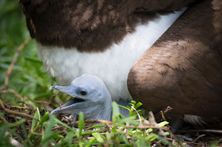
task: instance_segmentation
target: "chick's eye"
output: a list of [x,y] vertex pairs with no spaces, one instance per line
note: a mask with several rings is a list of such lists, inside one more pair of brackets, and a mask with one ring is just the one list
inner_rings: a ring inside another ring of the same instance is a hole
[[84,90],[80,90],[80,95],[85,96],[87,95],[87,91]]

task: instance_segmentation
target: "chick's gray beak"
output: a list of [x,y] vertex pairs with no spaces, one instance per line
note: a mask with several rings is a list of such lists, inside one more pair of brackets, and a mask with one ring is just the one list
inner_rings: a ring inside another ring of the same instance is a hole
[[69,95],[73,97],[76,97],[77,96],[76,92],[76,88],[75,87],[71,85],[67,86],[63,86],[56,85],[52,86],[52,89],[54,89]]
[[76,87],[72,85],[66,86],[60,86],[56,85],[51,87],[53,88],[51,89],[54,89],[69,95],[73,97],[69,101],[57,108],[52,111],[51,114],[68,113],[70,114],[71,113],[75,110],[81,109],[81,104],[78,103],[82,102],[86,101],[85,100],[81,98],[79,98],[77,93],[79,89]]

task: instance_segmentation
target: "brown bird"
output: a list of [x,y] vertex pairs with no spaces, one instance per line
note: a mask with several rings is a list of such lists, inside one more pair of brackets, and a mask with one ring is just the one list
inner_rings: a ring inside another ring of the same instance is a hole
[[[204,121],[214,121],[222,117],[222,58],[220,50],[222,50],[221,37],[221,20],[222,5],[218,9],[218,13],[214,21],[214,16],[215,12],[211,6],[211,1],[208,0],[191,8],[166,32],[151,49],[149,49],[131,70],[128,79],[128,85],[131,95],[139,100],[141,100],[148,109],[158,113],[162,110],[163,111],[168,107],[173,109],[166,114],[171,119],[183,117],[184,114],[188,114],[201,116]],[[184,117],[191,119],[188,121],[194,122],[198,120],[198,119],[190,117]],[[214,25],[219,28],[216,32]],[[216,24],[212,23],[216,20]]]
[[[83,74],[88,73],[96,76],[102,79],[108,87],[113,99],[127,99],[130,97],[127,86],[127,78],[129,71],[133,65],[142,55],[173,23],[183,12],[182,8],[193,2],[181,0],[176,2],[172,0],[167,1],[156,1],[138,0],[140,1],[129,0],[125,1],[121,0],[116,1],[92,0],[87,1],[73,0],[66,0],[65,2],[58,0],[20,0],[27,19],[27,24],[32,36],[36,39],[38,43],[39,53],[47,69],[52,76],[56,77],[59,82],[63,84],[69,84],[75,78]],[[165,12],[166,14],[159,15],[160,12]],[[181,10],[174,12],[172,10]],[[170,11],[172,13],[166,13]]]
[[[199,0],[137,0],[106,0],[68,0],[64,1],[56,0],[19,0],[26,16],[27,24],[32,37],[36,39],[38,43],[40,55],[47,69],[52,76],[56,77],[59,82],[65,84],[69,84],[74,78],[86,73],[94,75],[102,79],[110,92],[113,100],[123,99],[127,99],[131,96],[140,100],[144,103],[144,107],[155,112],[159,112],[169,106],[173,108],[172,113],[172,119],[181,117],[185,114],[197,115],[203,117],[216,117],[221,116],[219,110],[222,81],[221,72],[222,68],[221,63],[221,58],[219,53],[221,28],[217,23],[220,23],[221,7],[217,8],[219,1],[214,0],[215,10],[215,16],[210,0],[203,1]],[[159,38],[174,22],[184,12],[183,8],[188,7],[197,1],[201,3],[195,5],[188,9],[182,17],[160,39]],[[158,39],[160,40],[150,49],[149,49]]]

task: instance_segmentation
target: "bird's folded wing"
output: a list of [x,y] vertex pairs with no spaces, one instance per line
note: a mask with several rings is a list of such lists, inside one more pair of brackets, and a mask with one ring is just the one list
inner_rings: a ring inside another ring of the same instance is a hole
[[205,117],[215,117],[222,116],[221,106],[222,104],[222,66],[221,57],[214,45],[215,45],[215,33],[213,23],[213,18],[214,12],[211,6],[211,0],[207,0],[204,2],[196,5],[188,10],[157,42],[152,48],[148,50],[138,62],[134,66],[131,70],[128,77],[128,87],[132,97],[143,102],[145,108],[157,112],[164,110],[169,106],[174,109],[169,113],[173,117],[178,115],[189,114],[197,115]]

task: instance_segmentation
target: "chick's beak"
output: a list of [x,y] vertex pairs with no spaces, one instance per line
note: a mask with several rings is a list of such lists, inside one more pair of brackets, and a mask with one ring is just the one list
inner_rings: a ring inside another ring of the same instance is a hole
[[67,86],[60,86],[56,85],[51,87],[53,88],[51,89],[54,89],[66,94],[67,94],[73,97],[74,98],[72,98],[64,104],[57,108],[52,111],[51,114],[67,113],[71,113],[75,110],[81,109],[82,105],[81,103],[80,105],[80,102],[84,102],[85,100],[81,98],[79,98],[76,92],[78,91],[78,88],[74,86],[71,85]]
[[76,88],[75,87],[70,85],[68,86],[63,86],[55,85],[51,87],[53,88],[51,89],[54,89],[69,95],[73,97],[77,97],[76,90]]

